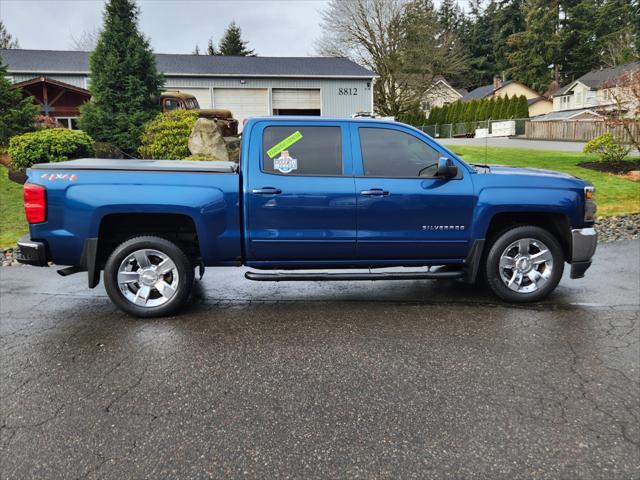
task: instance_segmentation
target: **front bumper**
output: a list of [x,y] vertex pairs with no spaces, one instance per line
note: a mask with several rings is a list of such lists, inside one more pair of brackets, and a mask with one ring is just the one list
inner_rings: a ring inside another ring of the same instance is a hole
[[591,265],[593,256],[596,250],[597,244],[597,232],[592,228],[572,229],[572,249],[571,270],[571,278],[575,279],[584,277],[585,272]]
[[18,240],[17,244],[20,250],[19,254],[16,258],[19,263],[37,266],[48,266],[47,252],[45,243],[31,240],[28,234]]

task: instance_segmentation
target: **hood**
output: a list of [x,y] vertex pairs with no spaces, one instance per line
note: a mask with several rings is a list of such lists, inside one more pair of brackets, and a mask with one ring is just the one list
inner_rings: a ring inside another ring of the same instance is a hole
[[486,173],[500,175],[521,175],[541,177],[549,177],[567,179],[575,180],[579,178],[563,172],[533,168],[515,167],[496,165],[490,165],[489,171]]

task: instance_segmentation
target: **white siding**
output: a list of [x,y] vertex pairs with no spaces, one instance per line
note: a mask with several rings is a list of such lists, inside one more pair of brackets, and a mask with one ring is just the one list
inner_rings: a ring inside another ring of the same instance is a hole
[[[174,89],[180,92],[190,94],[196,97],[198,103],[201,108],[212,108],[211,94],[211,90],[208,88],[181,88],[179,89]],[[169,90],[174,90],[173,88]]]

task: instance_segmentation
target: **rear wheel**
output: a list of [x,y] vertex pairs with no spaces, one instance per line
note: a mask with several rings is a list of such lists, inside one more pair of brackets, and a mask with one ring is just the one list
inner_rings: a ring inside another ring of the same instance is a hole
[[503,233],[495,240],[488,254],[485,269],[486,280],[493,292],[503,300],[520,303],[538,301],[549,295],[557,286],[562,276],[564,268],[564,256],[561,246],[553,235],[544,229],[533,226],[523,226],[511,229]]
[[104,271],[105,287],[110,298],[118,307],[126,312],[139,317],[158,317],[172,314],[185,304],[190,294],[194,278],[194,270],[187,256],[177,245],[163,238],[152,236],[142,236],[130,239],[118,246],[108,258]]

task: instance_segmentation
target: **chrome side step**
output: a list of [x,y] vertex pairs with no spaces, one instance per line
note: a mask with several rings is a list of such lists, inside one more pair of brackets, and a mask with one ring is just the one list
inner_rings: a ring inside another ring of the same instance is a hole
[[320,272],[316,273],[300,272],[260,272],[250,271],[245,273],[245,278],[255,281],[347,281],[369,280],[371,281],[380,280],[407,280],[430,279],[456,279],[464,277],[464,272],[460,270],[449,271],[430,271],[408,272],[369,272],[347,273],[343,272],[337,273]]

